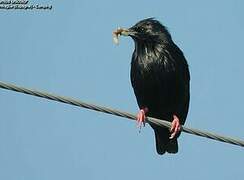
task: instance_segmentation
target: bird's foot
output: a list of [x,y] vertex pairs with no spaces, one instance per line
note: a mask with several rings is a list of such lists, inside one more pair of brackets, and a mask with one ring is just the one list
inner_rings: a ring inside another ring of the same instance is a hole
[[179,120],[179,118],[175,115],[173,115],[173,120],[171,126],[170,132],[171,134],[170,139],[173,139],[181,130],[181,126]]
[[148,108],[144,108],[140,109],[140,110],[137,115],[137,121],[136,119],[137,123],[137,127],[139,128],[139,133],[141,131],[142,123],[144,127],[145,125],[146,113],[148,112]]

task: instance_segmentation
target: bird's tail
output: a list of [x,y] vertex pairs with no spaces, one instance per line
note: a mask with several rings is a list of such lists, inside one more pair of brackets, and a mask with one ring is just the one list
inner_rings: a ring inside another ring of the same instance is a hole
[[154,129],[155,132],[156,146],[157,153],[161,155],[165,153],[165,152],[172,153],[177,153],[178,151],[178,145],[177,138],[171,139],[169,139],[170,134],[168,130],[166,129]]

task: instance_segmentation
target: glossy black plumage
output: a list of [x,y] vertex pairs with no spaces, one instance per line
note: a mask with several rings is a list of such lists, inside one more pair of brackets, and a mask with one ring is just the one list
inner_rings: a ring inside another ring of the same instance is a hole
[[[129,33],[128,35],[132,37],[135,43],[135,49],[132,56],[131,69],[131,81],[138,104],[141,109],[146,107],[150,110],[146,115],[153,117],[166,120],[171,122],[174,114],[179,117],[181,126],[184,124],[187,116],[189,104],[189,86],[190,76],[187,62],[182,52],[173,41],[167,29],[157,20],[150,18],[141,21],[129,29]],[[178,136],[170,140],[170,133],[168,129],[156,126],[157,125],[150,124],[155,131],[156,145],[157,152],[160,154],[164,154],[165,152],[174,153],[178,153],[178,146],[177,139]]]

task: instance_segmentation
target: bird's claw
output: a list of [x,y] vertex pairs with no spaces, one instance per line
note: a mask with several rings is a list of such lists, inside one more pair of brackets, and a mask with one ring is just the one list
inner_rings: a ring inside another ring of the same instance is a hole
[[144,108],[140,110],[137,115],[137,127],[139,128],[139,132],[141,132],[141,130],[142,124],[145,128],[145,124],[146,114],[148,111],[148,109],[146,108]]
[[173,139],[181,130],[181,126],[179,120],[179,118],[175,115],[173,115],[173,120],[171,125],[170,132],[171,134],[170,139]]

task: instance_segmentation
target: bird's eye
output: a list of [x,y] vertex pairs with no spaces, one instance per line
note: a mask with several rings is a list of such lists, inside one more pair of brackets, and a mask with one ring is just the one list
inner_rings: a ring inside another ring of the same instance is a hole
[[137,31],[142,33],[146,32],[146,28],[144,27],[139,27],[138,26]]
[[146,29],[147,28],[143,27],[138,26],[138,27],[133,28],[138,32],[142,33],[146,31]]
[[144,32],[147,30],[143,27],[141,27],[141,31]]

